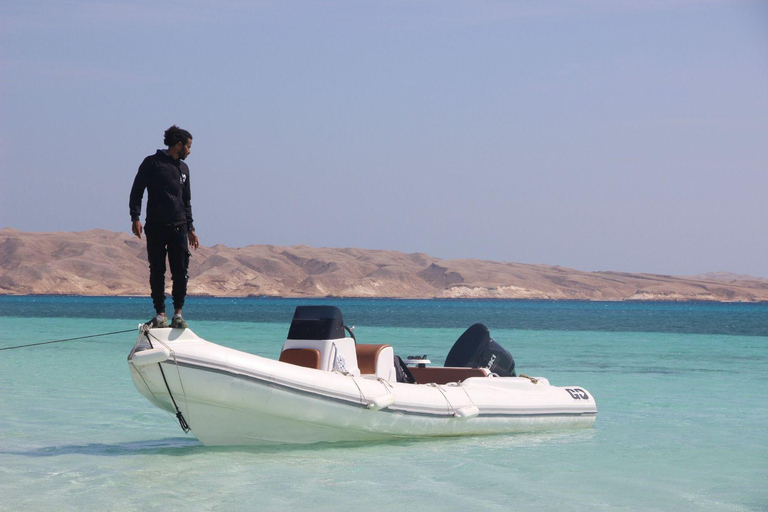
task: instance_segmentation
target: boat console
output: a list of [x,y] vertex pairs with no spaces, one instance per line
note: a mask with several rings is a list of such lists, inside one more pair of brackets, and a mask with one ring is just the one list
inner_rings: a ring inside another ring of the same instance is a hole
[[393,347],[386,344],[357,344],[354,337],[345,337],[345,327],[341,311],[336,306],[298,306],[295,311],[286,342],[281,352],[280,361],[326,371],[338,371],[356,376],[363,375],[370,375],[393,382],[396,381]]

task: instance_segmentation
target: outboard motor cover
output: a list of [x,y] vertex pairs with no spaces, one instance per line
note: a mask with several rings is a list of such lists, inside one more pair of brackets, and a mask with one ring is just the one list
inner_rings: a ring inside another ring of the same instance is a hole
[[458,367],[487,368],[490,372],[502,377],[515,376],[515,363],[511,354],[491,338],[488,328],[480,323],[476,323],[467,329],[460,337],[450,350],[445,362],[445,367]]
[[345,338],[344,325],[341,311],[336,306],[297,306],[289,331],[288,336],[288,340],[329,340]]

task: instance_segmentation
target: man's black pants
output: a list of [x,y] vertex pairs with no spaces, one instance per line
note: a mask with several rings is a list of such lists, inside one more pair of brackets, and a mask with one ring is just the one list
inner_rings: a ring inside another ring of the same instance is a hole
[[173,284],[172,293],[174,308],[181,309],[184,304],[187,288],[189,260],[190,256],[186,226],[154,226],[146,225],[145,230],[147,241],[147,249],[150,271],[151,296],[157,314],[165,312],[165,287],[166,255],[170,266]]

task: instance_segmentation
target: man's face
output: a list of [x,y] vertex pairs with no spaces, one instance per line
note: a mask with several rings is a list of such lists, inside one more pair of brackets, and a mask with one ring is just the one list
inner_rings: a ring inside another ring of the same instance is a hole
[[186,158],[191,152],[192,139],[188,139],[187,144],[182,146],[181,151],[180,149],[179,157],[181,160],[185,160]]

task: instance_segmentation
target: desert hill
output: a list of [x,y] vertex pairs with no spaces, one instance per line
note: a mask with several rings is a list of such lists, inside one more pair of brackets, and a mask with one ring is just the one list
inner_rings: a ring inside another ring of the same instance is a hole
[[[394,251],[258,245],[236,248],[218,245],[194,250],[190,266],[189,293],[194,295],[311,297],[322,296],[355,297],[545,299],[566,300],[657,300],[768,301],[768,280],[720,272],[691,276],[674,276],[612,272],[587,272],[556,266],[495,262],[469,259],[442,260],[422,253],[408,254]],[[145,241],[127,234],[100,230],[72,233],[29,233],[6,228],[0,231],[0,294],[145,295],[149,294]]]

